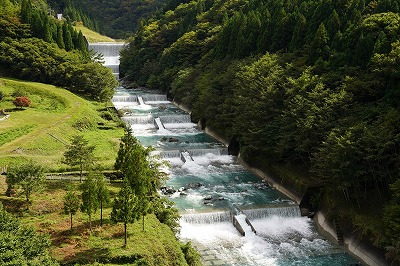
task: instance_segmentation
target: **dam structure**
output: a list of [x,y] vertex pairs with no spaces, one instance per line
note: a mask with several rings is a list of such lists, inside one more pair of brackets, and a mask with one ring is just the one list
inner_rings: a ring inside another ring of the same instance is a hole
[[345,252],[343,248],[320,235],[313,220],[301,215],[299,207],[296,203],[242,166],[236,156],[230,155],[224,144],[206,134],[197,124],[192,122],[190,114],[182,110],[169,101],[165,95],[142,89],[131,90],[119,87],[112,100],[115,107],[124,113],[123,119],[132,129],[133,134],[146,147],[151,146],[155,149],[154,153],[169,162],[169,167],[162,170],[170,175],[165,187],[161,188],[160,193],[174,202],[181,215],[180,223],[181,229],[178,237],[183,241],[191,241],[202,255],[204,265],[257,266],[274,265],[278,266],[299,265],[330,265],[334,266],[353,265],[358,262]]
[[120,52],[121,50],[126,44],[122,42],[99,42],[97,43],[89,43],[88,50],[92,50],[98,54],[101,54],[103,57],[103,65],[107,67],[112,69],[114,75],[118,80],[119,78],[119,72],[120,56]]

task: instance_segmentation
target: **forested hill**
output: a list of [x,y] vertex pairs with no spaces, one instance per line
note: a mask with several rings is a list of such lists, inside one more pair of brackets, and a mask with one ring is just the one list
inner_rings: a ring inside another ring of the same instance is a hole
[[163,14],[159,14],[141,26],[122,55],[121,74],[133,84],[163,90],[170,93],[176,100],[190,107],[193,117],[228,139],[234,138],[239,141],[241,156],[253,165],[262,166],[267,162],[272,166],[283,166],[287,169],[303,169],[304,179],[292,181],[298,184],[317,184],[325,186],[325,200],[330,202],[330,208],[349,206],[342,218],[355,226],[352,230],[363,233],[366,239],[372,239],[375,245],[385,247],[389,258],[399,262],[400,238],[400,104],[400,20],[398,0],[288,0],[231,0],[194,0],[190,1],[170,1]]
[[81,31],[77,32],[72,25],[72,21],[58,20],[52,14],[45,0],[24,0],[20,3],[8,0],[0,0],[0,75],[61,86],[75,93],[85,94],[96,100],[107,101],[112,97],[115,88],[118,84],[110,69],[101,65],[96,54],[89,52],[85,40]]
[[141,22],[141,20],[150,17],[151,13],[161,8],[163,4],[166,0],[148,0],[144,1],[140,0],[115,0],[111,1],[85,0],[47,0],[48,4],[58,13],[63,13],[64,16],[74,21],[81,21],[88,27],[113,38],[122,39],[128,38],[137,29]]

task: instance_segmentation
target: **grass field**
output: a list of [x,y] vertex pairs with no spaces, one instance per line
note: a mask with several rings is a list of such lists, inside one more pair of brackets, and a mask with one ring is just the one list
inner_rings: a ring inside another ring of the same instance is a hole
[[73,27],[79,32],[80,31],[82,31],[82,33],[86,38],[89,43],[100,42],[115,42],[115,40],[111,38],[100,34],[87,28],[82,25],[77,25]]
[[[124,238],[124,231],[123,224],[113,224],[110,220],[111,207],[107,206],[103,211],[103,227],[100,227],[100,210],[94,214],[92,220],[93,231],[90,233],[87,214],[79,212],[73,216],[73,228],[71,232],[69,215],[63,214],[63,198],[66,193],[66,188],[71,185],[78,189],[79,182],[53,181],[47,181],[42,192],[32,194],[32,204],[26,212],[26,202],[23,197],[4,197],[6,185],[4,176],[0,176],[0,199],[6,210],[19,216],[24,224],[32,226],[42,233],[49,234],[52,244],[50,250],[51,256],[62,264],[73,265],[79,262],[80,265],[91,264],[95,262],[103,262],[107,265],[134,265],[128,263],[141,258],[148,263],[142,265],[186,265],[181,248],[172,231],[165,225],[160,223],[154,215],[146,215],[145,220],[145,228],[143,232],[141,219],[134,223],[128,225],[128,246],[123,248]],[[108,187],[112,198],[121,189],[118,184],[111,183]]]
[[[106,169],[112,169],[119,146],[119,139],[124,133],[118,122],[105,119],[110,112],[104,110],[106,104],[86,100],[71,93],[67,90],[44,84],[0,78],[0,90],[6,95],[0,103],[0,108],[9,114],[9,118],[0,121],[0,167],[29,158],[45,166],[49,172],[58,172],[68,170],[75,170],[62,163],[63,154],[66,150],[66,145],[74,135],[81,134],[88,140],[90,145],[96,145],[95,153],[96,161]],[[28,97],[32,102],[29,108],[15,108],[12,102],[15,98],[15,94],[21,94]]]

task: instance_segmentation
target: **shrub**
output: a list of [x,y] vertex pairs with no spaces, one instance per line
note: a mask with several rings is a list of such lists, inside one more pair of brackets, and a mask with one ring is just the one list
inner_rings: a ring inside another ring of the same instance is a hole
[[13,104],[17,107],[21,107],[19,108],[25,107],[29,107],[29,106],[31,103],[30,99],[24,96],[20,96],[16,98],[13,102]]

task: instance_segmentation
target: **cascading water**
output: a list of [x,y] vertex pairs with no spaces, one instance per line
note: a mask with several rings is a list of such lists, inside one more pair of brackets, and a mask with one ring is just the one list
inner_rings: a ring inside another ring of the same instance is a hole
[[[165,96],[158,94],[153,95],[147,91],[131,91],[120,88],[113,99],[116,107],[133,113],[122,118],[131,125],[133,133],[144,146],[153,146],[159,155],[169,161],[170,166],[167,170],[170,175],[164,194],[174,201],[182,216],[180,223],[181,229],[179,237],[184,241],[189,239],[203,254],[204,265],[218,265],[258,266],[265,265],[348,265],[356,262],[338,247],[326,240],[317,233],[313,221],[300,215],[299,207],[292,201],[245,169],[238,162],[236,157],[228,155],[226,147],[197,128],[197,125],[191,122],[190,116],[167,101]],[[137,101],[130,103],[131,97],[141,96],[145,103],[152,108],[145,110],[139,107]],[[244,238],[232,224],[232,217],[236,217],[245,232]],[[258,234],[250,233],[251,229],[245,221],[247,217]],[[123,99],[127,99],[124,106],[120,103]],[[158,130],[163,126],[166,130]]]
[[100,43],[89,43],[89,50],[93,50],[93,51],[103,55],[103,59],[104,61],[103,65],[112,69],[114,75],[118,80],[119,76],[119,63],[120,53],[121,49],[127,44],[123,43],[115,42],[116,43],[110,42],[102,42],[104,43],[98,42]]

